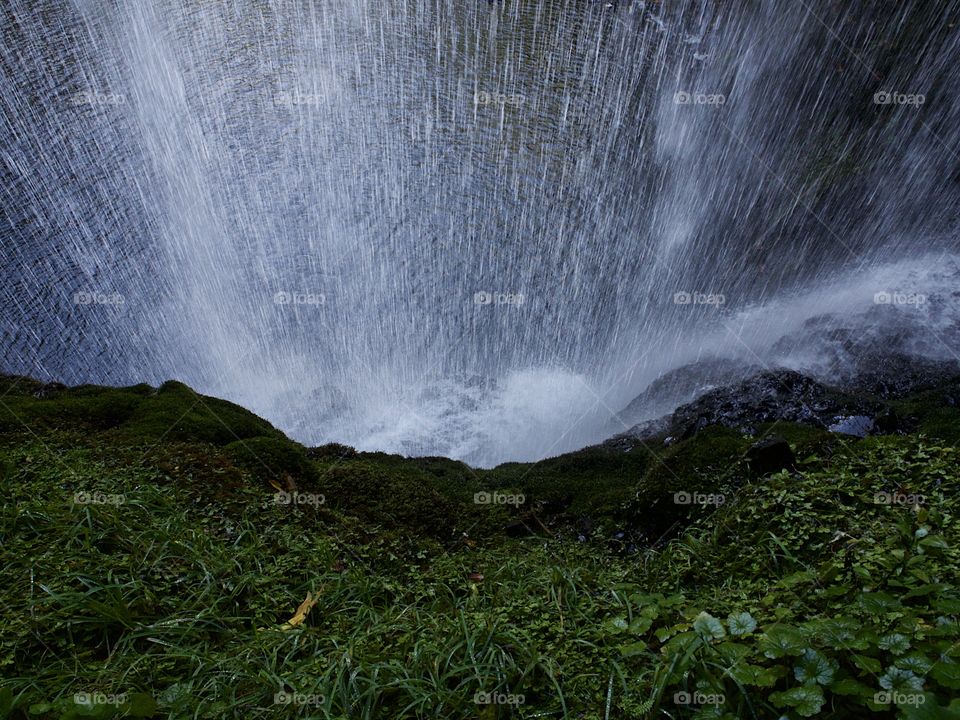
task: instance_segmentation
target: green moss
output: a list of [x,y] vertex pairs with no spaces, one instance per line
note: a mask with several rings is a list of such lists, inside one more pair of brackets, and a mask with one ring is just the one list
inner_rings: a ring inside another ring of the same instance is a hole
[[310,483],[317,481],[318,473],[316,466],[307,456],[304,447],[282,436],[261,436],[236,441],[225,446],[224,450],[237,464],[245,468],[254,476],[263,477],[278,483],[281,487],[285,487],[284,476],[288,475],[299,481]]
[[169,381],[156,390],[142,384],[127,388],[108,388],[88,385],[72,388],[44,390],[44,385],[31,381],[18,382],[5,377],[5,383],[12,391],[0,406],[0,433],[11,432],[60,430],[86,434],[91,432],[112,431],[111,440],[118,442],[150,444],[163,440],[172,441],[205,442],[220,445],[260,435],[277,437],[282,435],[266,421],[241,407],[229,402],[200,395],[182,383]]
[[695,435],[672,446],[657,455],[639,484],[642,492],[662,493],[686,490],[712,491],[719,488],[721,480],[737,468],[753,440],[732,429],[716,426],[706,428]]
[[82,387],[75,389],[54,392],[47,396],[37,397],[27,393],[19,393],[6,398],[0,406],[0,432],[16,432],[28,429],[35,431],[58,430],[73,430],[81,432],[100,431],[117,427],[129,419],[143,400],[140,394],[124,389]]
[[453,501],[433,488],[421,475],[393,473],[368,460],[341,463],[322,468],[318,486],[324,494],[328,505],[372,525],[395,529],[402,528],[430,537],[450,539],[456,526],[471,525],[464,519],[469,508]]
[[714,509],[714,503],[707,505],[684,501],[686,497],[697,495],[714,497],[728,492],[731,485],[747,474],[744,456],[752,441],[736,431],[723,427],[716,426],[706,428],[695,435],[668,448],[651,461],[647,472],[634,487],[634,496],[630,501],[628,513],[633,525],[640,527],[647,536],[659,538],[666,532],[675,531],[691,518]]
[[155,394],[145,399],[125,423],[117,429],[118,438],[130,442],[154,443],[160,440],[206,442],[217,445],[223,445],[260,435],[279,436],[279,432],[266,421],[241,407],[225,401],[200,395],[181,383],[170,381],[161,386]]
[[756,439],[774,435],[784,438],[792,447],[802,444],[814,444],[833,435],[828,431],[808,425],[789,422],[764,423],[756,427]]
[[951,444],[960,444],[960,409],[954,408],[939,408],[926,413],[918,427],[918,431],[925,434]]
[[520,463],[503,464],[486,473],[492,488],[517,489],[525,494],[529,503],[543,503],[552,512],[562,512],[571,517],[583,514],[594,515],[600,512],[613,512],[620,503],[631,495],[638,478],[642,476],[651,461],[651,453],[641,446],[627,453],[600,445],[530,464]]
[[898,416],[902,417],[907,427],[947,442],[955,443],[960,441],[960,380],[952,379],[932,389],[891,404]]

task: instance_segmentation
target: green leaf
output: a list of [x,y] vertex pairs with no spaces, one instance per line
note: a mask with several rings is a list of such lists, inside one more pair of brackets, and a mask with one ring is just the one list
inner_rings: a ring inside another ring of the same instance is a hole
[[960,664],[942,660],[934,665],[930,671],[930,676],[936,680],[942,686],[955,690],[960,690]]
[[790,588],[800,584],[809,583],[816,581],[817,577],[813,571],[799,571],[781,579],[777,584],[785,588]]
[[760,666],[742,663],[733,666],[728,670],[728,674],[737,682],[743,685],[759,687],[772,687],[784,673],[783,669],[778,666],[773,668],[765,668]]
[[921,676],[924,676],[929,673],[934,664],[928,657],[916,651],[894,661],[895,666],[902,669],[910,670]]
[[852,678],[845,678],[845,679],[832,682],[829,686],[830,690],[837,695],[867,697],[873,697],[875,693],[875,689]]
[[751,653],[751,648],[743,644],[739,644],[727,641],[715,646],[715,649],[724,661],[732,665],[742,660]]
[[920,597],[934,593],[940,593],[950,588],[950,586],[942,583],[928,583],[915,588],[903,595],[902,598],[907,599],[915,597]]
[[631,657],[644,654],[647,652],[647,645],[643,642],[633,642],[635,643],[630,643],[621,647],[620,651],[622,657]]
[[655,635],[662,644],[677,632],[690,626],[687,624],[680,624],[669,627],[661,627],[655,631]]
[[827,685],[832,681],[839,666],[837,662],[812,649],[808,648],[804,652],[802,659],[794,668],[795,678],[800,682],[807,684]]
[[770,700],[779,707],[792,707],[800,715],[804,717],[811,717],[820,711],[825,702],[823,694],[819,686],[809,685],[790,689],[784,692],[770,694]]
[[749,612],[742,612],[737,614],[731,614],[728,618],[727,623],[731,634],[735,636],[740,636],[752,633],[757,627],[757,622]]
[[[960,720],[960,700],[954,699],[948,707],[944,707],[939,704],[935,695],[931,693],[924,693],[908,704],[902,703],[897,705],[898,714],[905,720]],[[923,701],[918,701],[921,696]]]
[[860,594],[859,601],[862,607],[870,613],[878,614],[898,609],[902,606],[899,601],[887,593],[883,592],[865,592]]
[[882,665],[879,660],[864,655],[856,654],[852,654],[850,657],[851,661],[855,666],[864,671],[874,675],[880,672],[882,668]]
[[693,626],[694,630],[704,637],[711,637],[714,639],[719,639],[724,637],[726,633],[720,620],[705,612],[701,612],[694,621]]
[[127,708],[128,714],[132,717],[151,717],[156,714],[158,709],[157,704],[153,697],[144,693],[132,693],[129,697]]
[[812,636],[835,647],[839,646],[850,647],[850,643],[854,642],[856,634],[860,627],[858,622],[849,618],[841,617],[813,620],[804,624],[804,630]]
[[896,667],[891,667],[882,675],[877,679],[882,689],[906,693],[921,690],[923,685],[922,678],[918,677],[914,672]]
[[670,656],[689,652],[695,647],[703,643],[701,639],[696,632],[687,631],[679,634],[670,639],[661,649],[661,653]]
[[775,659],[790,655],[802,655],[805,648],[805,642],[801,633],[795,628],[785,625],[773,625],[767,629],[760,639],[760,647],[765,656]]
[[869,582],[872,580],[872,576],[870,570],[864,566],[860,564],[855,564],[853,567],[853,571],[856,576],[860,579],[864,581]]
[[11,688],[7,687],[0,687],[0,718],[7,718],[12,713],[13,705],[13,694]]
[[653,618],[640,616],[634,619],[629,625],[629,632],[636,634],[643,634],[649,630],[653,623]]
[[604,624],[607,631],[613,634],[619,634],[628,630],[629,624],[625,616],[620,616],[606,620]]
[[949,597],[941,597],[933,601],[934,608],[940,612],[950,615],[960,613],[960,599]]
[[926,549],[944,550],[950,547],[948,543],[940,536],[928,536],[919,541],[918,545]]
[[883,636],[879,641],[878,646],[882,649],[888,650],[895,655],[900,655],[906,652],[910,647],[910,642],[908,637],[898,633],[894,633]]

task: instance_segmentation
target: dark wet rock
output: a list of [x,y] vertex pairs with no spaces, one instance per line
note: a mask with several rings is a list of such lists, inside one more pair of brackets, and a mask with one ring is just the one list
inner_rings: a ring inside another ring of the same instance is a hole
[[719,425],[742,430],[759,424],[783,421],[826,427],[833,423],[835,417],[843,415],[874,415],[881,411],[882,404],[832,389],[803,374],[790,370],[781,369],[759,373],[738,384],[711,391],[696,401],[677,409],[671,419],[671,433],[683,438],[689,437],[709,425]]
[[[619,414],[625,423],[636,423],[645,418],[661,416],[681,405],[695,400],[716,387],[733,383],[757,372],[761,368],[726,358],[709,358],[674,369],[661,375],[627,405]],[[645,433],[658,434],[652,425]],[[663,421],[663,416],[658,420],[645,420],[653,424]]]
[[628,452],[640,445],[645,445],[649,440],[667,435],[659,444],[669,445],[676,440],[668,435],[671,425],[671,414],[666,414],[659,418],[642,422],[621,433],[615,435],[604,442],[603,446]]
[[771,349],[772,355],[789,368],[762,371],[732,360],[708,359],[663,374],[629,404],[621,416],[637,424],[610,439],[607,444],[626,451],[637,446],[661,447],[690,437],[713,425],[728,427],[748,435],[762,433],[764,424],[775,422],[795,423],[853,437],[924,430],[940,437],[951,436],[950,425],[954,418],[946,408],[960,408],[960,360],[947,356],[945,348],[954,338],[960,343],[960,327],[943,325],[939,337],[917,323],[915,309],[878,304],[852,324],[851,318],[831,313],[809,318],[801,329],[783,337]]
[[696,400],[678,408],[670,415],[640,424],[606,442],[610,445],[626,448],[630,443],[647,443],[655,441],[661,445],[670,437],[671,443],[689,438],[708,427],[719,426],[735,429],[745,434],[755,434],[758,425],[776,422],[791,422],[825,429],[838,422],[837,418],[856,416],[875,417],[888,410],[882,402],[834,389],[796,371],[781,369],[760,372],[738,383],[709,391]]
[[795,465],[796,459],[789,443],[783,437],[773,436],[760,441],[751,446],[746,454],[750,469],[754,474],[762,476],[778,472],[785,469],[792,469]]
[[881,434],[891,434],[904,431],[908,427],[904,420],[898,413],[893,410],[887,410],[874,418],[874,425],[877,432]]
[[926,359],[899,353],[887,353],[880,351],[874,351],[859,356],[853,369],[841,374],[840,383],[854,391],[868,393],[883,399],[900,399],[912,394],[936,387],[946,378],[960,375],[960,364],[955,360],[943,361]]
[[863,316],[856,327],[849,326],[850,318],[833,315],[822,315],[808,319],[800,331],[781,338],[773,347],[773,354],[792,367],[800,367],[806,373],[828,384],[851,392],[869,394],[884,400],[898,399],[935,387],[948,378],[960,376],[960,362],[949,356],[948,348],[956,341],[959,328],[954,328],[939,337],[921,323],[917,323],[913,311],[888,305],[877,305]]

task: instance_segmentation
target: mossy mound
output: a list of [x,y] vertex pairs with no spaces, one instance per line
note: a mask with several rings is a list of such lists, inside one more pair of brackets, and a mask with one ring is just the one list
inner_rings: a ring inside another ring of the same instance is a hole
[[487,472],[491,488],[523,492],[529,506],[540,505],[546,516],[554,516],[568,520],[586,516],[598,519],[618,512],[619,507],[629,498],[636,480],[642,476],[651,460],[651,453],[641,446],[626,452],[605,446],[597,446],[532,463],[506,463]]
[[708,427],[690,438],[681,441],[656,454],[647,471],[634,487],[628,511],[633,525],[639,528],[648,540],[658,539],[671,532],[675,532],[691,518],[723,502],[722,496],[743,479],[747,471],[744,456],[752,441],[738,431],[723,427]]
[[295,489],[298,485],[312,486],[316,484],[318,476],[316,464],[310,460],[304,447],[280,435],[252,437],[227,444],[224,449],[235,462],[257,476],[266,475],[271,483],[286,486],[290,484],[288,478],[293,480]]
[[416,473],[395,474],[366,459],[335,464],[321,470],[318,486],[325,496],[330,506],[367,524],[388,529],[406,529],[424,536],[447,540],[453,537],[454,529],[459,525],[465,530],[465,514],[468,508],[439,492]]
[[905,419],[905,429],[926,434],[944,441],[954,443],[960,441],[960,379],[954,379],[940,384],[936,387],[917,394],[892,404],[894,411]]

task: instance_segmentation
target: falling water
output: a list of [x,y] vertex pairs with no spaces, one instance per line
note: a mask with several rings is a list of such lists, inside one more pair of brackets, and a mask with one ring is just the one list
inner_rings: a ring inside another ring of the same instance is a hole
[[815,367],[817,350],[784,357],[777,340],[825,313],[860,327],[922,325],[929,336],[918,352],[957,357],[959,251],[956,233],[960,121],[956,2],[857,3],[529,0],[268,0],[210,3],[194,0],[7,0],[3,7],[0,58],[3,283],[1,370],[72,382],[156,383],[171,377],[250,407],[307,444],[330,441],[411,454],[446,454],[480,464],[553,455],[601,439],[631,399],[660,373],[707,354]]

